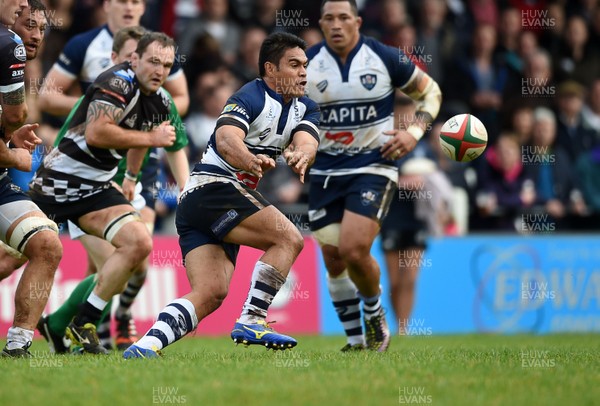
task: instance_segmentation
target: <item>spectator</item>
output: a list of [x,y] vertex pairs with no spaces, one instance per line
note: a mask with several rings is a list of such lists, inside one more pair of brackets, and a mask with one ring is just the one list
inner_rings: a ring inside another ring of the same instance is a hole
[[498,45],[496,51],[499,56],[507,65],[509,67],[517,72],[522,72],[522,62],[519,53],[520,39],[522,31],[522,19],[520,11],[515,8],[507,8],[501,12],[500,19],[500,23],[498,29]]
[[508,69],[499,60],[492,58],[496,43],[496,31],[492,25],[478,25],[474,31],[472,53],[468,58],[457,61],[453,79],[447,87],[446,98],[452,100],[457,100],[465,104],[473,114],[479,118],[487,128],[489,136],[498,132],[499,126],[499,114],[502,102],[502,94],[508,81],[509,75]]
[[598,78],[593,81],[589,94],[587,103],[582,107],[582,118],[584,127],[592,130],[596,132],[596,140],[600,139],[600,78]]
[[517,137],[521,145],[530,145],[532,140],[531,139],[534,126],[534,122],[533,111],[529,104],[522,104],[515,109],[512,115],[511,124],[511,130]]
[[192,53],[197,38],[203,34],[208,34],[217,41],[221,53],[224,59],[229,63],[233,63],[237,51],[240,38],[240,28],[228,15],[228,0],[204,0],[204,7],[199,18],[190,21],[187,26],[181,34],[179,39],[180,53],[184,55]]
[[589,211],[589,216],[583,219],[578,224],[580,229],[591,230],[597,230],[600,226],[600,145],[580,155],[576,165],[576,171],[580,184],[582,193]]
[[542,33],[540,37],[540,45],[553,55],[557,55],[560,49],[565,28],[565,11],[563,6],[557,2],[548,5],[547,10],[547,14],[549,22],[548,26]]
[[534,110],[534,128],[531,146],[525,147],[523,161],[531,167],[536,190],[536,205],[542,205],[545,212],[551,217],[551,221],[557,224],[557,229],[564,230],[568,225],[568,219],[569,213],[580,215],[585,212],[585,204],[579,191],[576,187],[575,174],[568,153],[559,145],[555,145],[556,133],[556,119],[554,114],[550,109],[539,107]]
[[455,37],[454,30],[445,24],[445,19],[447,11],[445,0],[424,0],[420,3],[419,16],[419,23],[417,26],[417,44],[427,55],[431,55],[431,63],[428,70],[428,74],[443,88],[444,80],[445,67],[449,65],[455,55],[455,47],[454,49]]
[[232,68],[234,73],[239,80],[243,83],[253,80],[259,76],[258,67],[258,60],[260,48],[262,43],[267,36],[266,32],[263,28],[256,26],[245,28],[241,40],[238,55],[236,62]]
[[520,145],[515,135],[510,133],[501,133],[493,147],[489,147],[485,155],[479,175],[478,184],[477,206],[480,212],[482,221],[474,223],[483,229],[510,230],[515,231],[515,221],[524,209],[531,207],[534,203],[536,198],[534,183],[531,176],[524,166]]
[[593,44],[588,41],[589,34],[586,22],[581,16],[573,16],[568,19],[562,46],[556,61],[556,75],[557,81],[562,81],[572,79],[577,81],[585,86],[589,86],[600,71],[600,57],[597,50],[597,44]]
[[594,131],[584,127],[583,122],[582,112],[584,96],[584,87],[575,81],[568,81],[561,84],[558,88],[558,123],[557,144],[562,146],[568,153],[571,160],[575,162],[581,154],[592,149],[598,142]]

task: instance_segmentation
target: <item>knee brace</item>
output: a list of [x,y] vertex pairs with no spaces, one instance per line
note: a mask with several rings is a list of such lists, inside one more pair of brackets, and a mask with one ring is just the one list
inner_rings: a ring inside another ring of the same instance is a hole
[[313,234],[320,245],[320,246],[327,245],[331,245],[337,247],[339,246],[339,240],[341,227],[341,223],[332,223],[313,232]]
[[41,231],[50,230],[58,234],[59,230],[55,222],[45,217],[39,217],[36,216],[32,217],[28,217],[19,222],[13,230],[9,243],[10,247],[23,254],[28,241],[36,234]]
[[133,212],[128,212],[121,215],[112,220],[105,228],[103,234],[105,240],[112,243],[112,240],[124,225],[130,222],[135,221],[141,221],[141,218],[138,212],[132,211]]

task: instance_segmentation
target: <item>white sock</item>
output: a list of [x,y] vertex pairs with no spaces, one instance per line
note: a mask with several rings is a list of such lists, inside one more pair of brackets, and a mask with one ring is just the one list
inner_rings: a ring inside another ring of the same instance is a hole
[[91,292],[87,300],[87,302],[91,304],[93,306],[101,311],[103,311],[106,306],[108,302],[102,299],[93,292]]
[[283,285],[286,280],[280,272],[272,266],[261,261],[257,261],[252,276],[250,289],[246,301],[243,306],[242,313],[237,322],[245,324],[253,324],[260,320],[264,320],[267,315],[267,311],[274,297]]
[[346,275],[341,277],[335,278],[328,276],[327,283],[329,291],[333,304],[338,316],[344,327],[345,333],[347,337],[347,341],[350,345],[365,344],[365,340],[362,327],[360,305],[360,299],[358,295],[357,288],[349,277]]
[[13,350],[18,348],[22,348],[28,345],[33,339],[34,331],[21,328],[22,327],[10,327],[8,331],[6,348],[9,350]]
[[150,349],[154,346],[161,349],[183,337],[197,327],[198,321],[194,305],[188,300],[183,298],[179,298],[168,304],[159,314],[157,320],[151,328],[135,345],[142,348]]

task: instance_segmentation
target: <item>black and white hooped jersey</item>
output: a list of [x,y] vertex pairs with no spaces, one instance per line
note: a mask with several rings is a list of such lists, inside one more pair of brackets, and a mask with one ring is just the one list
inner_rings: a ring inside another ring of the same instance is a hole
[[[294,98],[285,105],[281,96],[268,87],[262,79],[256,79],[243,86],[240,90],[230,97],[219,118],[201,162],[195,165],[192,175],[203,175],[224,176],[244,184],[253,189],[257,188],[258,178],[251,174],[234,167],[227,163],[218,150],[215,137],[216,130],[223,125],[231,125],[241,128],[246,134],[244,142],[249,151],[254,154],[264,154],[276,159],[291,142],[294,134],[299,131],[305,131],[313,135],[318,141],[319,108],[316,103],[306,97]],[[185,189],[193,188],[198,181],[191,179]]]
[[128,130],[149,131],[160,123],[169,120],[172,102],[167,93],[161,88],[155,94],[145,95],[140,92],[138,84],[129,62],[125,62],[116,66],[101,74],[88,90],[71,119],[69,128],[58,144],[46,157],[35,175],[30,187],[30,192],[33,198],[48,202],[72,202],[97,193],[107,187],[117,171],[118,162],[126,155],[127,149],[107,149],[88,145],[85,136],[88,108],[93,101],[118,107],[123,110],[118,125]]
[[[15,33],[4,26],[0,25],[0,93],[10,93],[24,87],[24,71],[26,64],[26,50],[20,37]],[[0,175],[4,175],[8,170],[5,168],[0,168]]]
[[394,129],[393,110],[394,106],[395,88],[405,86],[415,72],[415,66],[401,50],[383,44],[371,38],[361,36],[358,43],[348,56],[344,65],[339,58],[323,41],[307,50],[309,65],[307,69],[307,93],[311,99],[318,103],[321,110],[320,125],[320,145],[316,160],[310,171],[311,174],[330,176],[363,173],[370,173],[386,176],[396,182],[397,178],[397,168],[394,162],[383,158],[379,150],[391,137],[382,132]]
[[[109,68],[113,66],[111,55],[113,43],[113,35],[106,24],[102,26],[83,33],[76,36],[67,42],[54,66],[57,70],[70,77],[78,79],[82,90],[84,93],[100,74]],[[176,58],[168,79],[168,81],[183,73],[178,62],[178,58]]]

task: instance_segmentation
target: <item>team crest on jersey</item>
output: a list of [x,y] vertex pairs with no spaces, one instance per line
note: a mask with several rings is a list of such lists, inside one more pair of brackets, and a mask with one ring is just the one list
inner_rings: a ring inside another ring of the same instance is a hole
[[373,74],[365,74],[360,76],[360,80],[362,85],[368,90],[372,90],[375,86],[377,82],[377,75]]
[[378,193],[376,191],[372,190],[362,190],[361,193],[361,202],[363,206],[374,205],[372,204],[376,203],[378,197]]
[[317,88],[320,92],[324,92],[326,89],[328,85],[328,81],[327,80],[323,80],[323,81],[318,82],[316,86]]
[[21,44],[17,45],[14,50],[14,54],[15,58],[21,61],[26,61],[26,51],[24,46],[21,42]]

